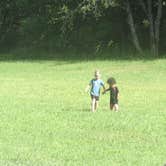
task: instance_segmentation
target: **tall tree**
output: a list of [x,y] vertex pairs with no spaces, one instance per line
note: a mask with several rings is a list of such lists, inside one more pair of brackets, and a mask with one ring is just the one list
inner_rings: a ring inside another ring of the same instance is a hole
[[134,20],[131,7],[129,0],[126,0],[125,8],[127,13],[128,18],[128,22],[132,38],[133,43],[137,51],[141,54],[143,54],[142,48],[141,48],[140,44],[136,30],[134,22]]
[[[151,0],[147,0],[147,2],[146,2],[143,0],[139,0],[140,3],[144,12],[145,13],[147,18],[149,22],[149,26],[150,42],[150,47],[152,55],[158,57],[159,46],[160,32],[160,25],[162,14],[162,2],[163,4],[162,0],[153,1]],[[157,10],[154,10],[155,9]]]

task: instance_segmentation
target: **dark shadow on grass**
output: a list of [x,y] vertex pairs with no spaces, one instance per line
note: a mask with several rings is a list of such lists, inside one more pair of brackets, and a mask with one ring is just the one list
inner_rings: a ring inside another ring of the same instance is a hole
[[165,59],[166,57],[166,55],[162,55],[158,58],[152,57],[148,54],[142,56],[135,54],[128,53],[120,54],[120,55],[117,53],[102,53],[98,54],[87,52],[58,52],[53,52],[51,53],[44,50],[42,51],[34,51],[30,50],[26,49],[28,50],[23,50],[0,52],[0,62],[10,62],[17,61],[26,62],[24,61],[32,62],[36,62],[41,63],[44,61],[58,61],[60,62],[59,65],[67,63],[74,63],[88,61],[95,61],[93,60],[100,61],[145,61],[152,61],[158,59]]
[[78,109],[72,108],[66,108],[68,109],[63,109],[60,111],[64,112],[62,111],[69,112],[91,112],[90,109],[86,108],[82,109],[83,108],[76,108]]

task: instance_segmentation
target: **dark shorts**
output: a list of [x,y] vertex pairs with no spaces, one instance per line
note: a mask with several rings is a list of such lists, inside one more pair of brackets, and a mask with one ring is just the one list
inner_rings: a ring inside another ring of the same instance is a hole
[[118,100],[116,99],[110,99],[110,104],[118,104]]
[[114,102],[110,101],[110,104],[115,105],[113,104],[118,104],[118,102]]
[[91,99],[95,98],[96,101],[99,101],[99,96],[97,96],[91,95]]

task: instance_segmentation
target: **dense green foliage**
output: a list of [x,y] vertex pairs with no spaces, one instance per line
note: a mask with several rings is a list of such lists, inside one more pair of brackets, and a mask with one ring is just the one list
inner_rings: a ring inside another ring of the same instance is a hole
[[[166,162],[166,143],[166,137],[165,133],[166,129],[166,110],[165,106],[166,96],[166,60],[156,60],[152,61],[83,61],[85,63],[64,61],[34,61],[0,62],[0,79],[1,83],[0,90],[0,152],[0,165],[17,166],[67,166],[65,165],[78,166],[84,165],[93,166],[109,165],[116,166],[141,166],[163,166]],[[89,81],[93,77],[93,73],[96,68],[100,69],[102,74],[102,78],[105,82],[109,76],[113,74],[117,81],[120,92],[120,112],[109,112],[109,94],[102,95],[100,99],[99,111],[95,113],[90,112],[90,96],[84,90]]]
[[32,0],[0,0],[0,45],[1,50],[6,49],[6,50],[21,49],[26,51],[31,50],[40,50],[50,52],[70,51],[74,52],[97,53],[105,52],[110,53],[115,53],[119,56],[129,52],[141,54],[144,52],[150,52],[151,56],[158,56],[158,48],[160,55],[166,52],[165,42],[166,38],[165,34],[166,20],[166,8],[164,0],[135,0],[137,1],[127,0],[123,1],[119,0],[70,0],[66,1],[62,0],[42,0],[38,1]]

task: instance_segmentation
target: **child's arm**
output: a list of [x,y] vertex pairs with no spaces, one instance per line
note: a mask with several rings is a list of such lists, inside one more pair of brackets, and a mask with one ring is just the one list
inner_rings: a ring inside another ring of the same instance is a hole
[[103,85],[103,92],[105,92],[106,88],[105,89],[105,85]]
[[103,85],[103,89],[105,92],[106,88],[105,85]]
[[85,87],[85,92],[88,92],[91,86],[89,85],[87,85],[86,89]]
[[106,87],[103,92],[104,95],[108,90],[109,92],[110,88],[108,88],[106,90]]
[[119,89],[117,87],[117,99],[119,99]]
[[102,80],[100,85],[102,86],[103,90],[102,94],[104,94],[106,89],[103,81]]
[[85,92],[89,92],[90,89],[92,85],[92,80],[91,80],[85,89]]

